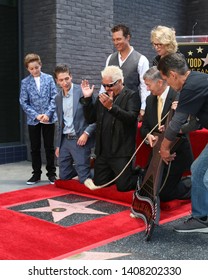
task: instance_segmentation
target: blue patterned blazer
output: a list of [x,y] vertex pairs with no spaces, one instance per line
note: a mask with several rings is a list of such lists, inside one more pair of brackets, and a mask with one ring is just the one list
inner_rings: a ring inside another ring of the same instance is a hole
[[35,118],[40,114],[46,114],[49,118],[49,123],[53,123],[57,121],[56,108],[55,101],[55,97],[57,93],[57,88],[53,78],[51,75],[41,72],[40,79],[40,92],[37,88],[35,80],[33,76],[31,75],[28,76],[21,81],[21,85],[20,94],[19,100],[23,110],[27,116],[27,125],[36,125],[40,122]]

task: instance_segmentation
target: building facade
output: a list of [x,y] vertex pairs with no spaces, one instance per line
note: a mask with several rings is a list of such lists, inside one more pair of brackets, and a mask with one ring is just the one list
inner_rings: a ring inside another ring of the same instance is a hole
[[19,106],[19,89],[21,79],[27,75],[23,63],[24,55],[31,52],[39,53],[43,64],[42,71],[52,74],[56,63],[67,63],[71,68],[74,82],[79,83],[85,78],[95,85],[96,91],[100,86],[100,72],[104,67],[107,56],[114,51],[110,31],[113,25],[123,23],[130,27],[132,34],[131,43],[135,49],[145,55],[150,60],[150,66],[155,53],[150,43],[150,30],[157,25],[163,25],[174,27],[178,36],[193,35],[208,35],[206,15],[208,11],[208,0],[176,0],[172,2],[161,0],[150,0],[145,3],[141,0],[44,0],[40,1],[34,0],[0,0],[0,29],[1,41],[0,48],[1,52],[0,88],[1,86],[0,96],[1,100],[0,107],[0,164],[30,159],[30,150],[26,123],[24,114]]

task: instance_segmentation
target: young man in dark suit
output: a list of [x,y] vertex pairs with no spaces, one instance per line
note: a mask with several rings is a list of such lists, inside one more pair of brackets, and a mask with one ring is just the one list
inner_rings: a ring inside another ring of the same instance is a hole
[[94,147],[94,139],[93,135],[95,130],[95,124],[89,125],[86,121],[84,116],[83,107],[79,102],[79,99],[83,96],[81,86],[77,84],[72,83],[72,75],[68,66],[64,64],[61,64],[56,66],[54,73],[56,82],[60,87],[61,89],[58,93],[55,99],[56,103],[56,108],[58,120],[57,147],[55,153],[59,160],[59,177],[63,180],[69,180],[78,175],[79,181],[83,184],[87,178],[91,178],[90,167],[90,162],[91,148]]

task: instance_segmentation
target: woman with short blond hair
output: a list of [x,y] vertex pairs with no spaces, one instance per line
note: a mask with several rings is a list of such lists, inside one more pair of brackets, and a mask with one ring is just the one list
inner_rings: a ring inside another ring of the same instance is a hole
[[154,27],[151,32],[151,42],[158,55],[154,58],[153,62],[153,66],[157,66],[160,59],[160,58],[165,56],[166,55],[178,52],[178,44],[176,40],[176,37],[174,28],[170,28],[165,26],[159,26],[161,25]]

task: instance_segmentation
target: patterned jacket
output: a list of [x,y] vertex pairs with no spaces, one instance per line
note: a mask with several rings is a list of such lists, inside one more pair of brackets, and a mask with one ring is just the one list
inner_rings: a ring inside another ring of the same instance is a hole
[[55,97],[57,93],[57,89],[54,81],[52,76],[48,74],[41,72],[40,79],[40,92],[37,88],[34,77],[31,75],[28,76],[21,81],[21,85],[19,101],[21,105],[23,110],[27,116],[27,125],[36,125],[40,122],[35,118],[40,114],[46,114],[49,118],[49,123],[53,123],[57,121],[57,116],[55,111],[56,107],[55,102]]

